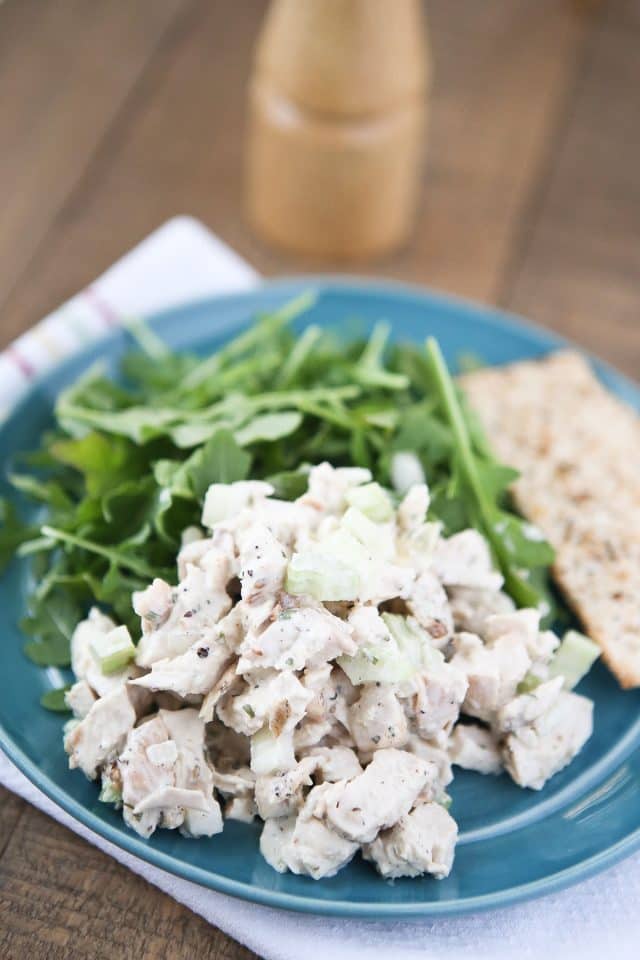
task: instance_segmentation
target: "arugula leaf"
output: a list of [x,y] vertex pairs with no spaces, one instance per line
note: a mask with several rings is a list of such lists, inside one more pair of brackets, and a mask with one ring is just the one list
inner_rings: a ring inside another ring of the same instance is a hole
[[291,435],[298,429],[304,417],[300,411],[284,411],[279,413],[268,413],[257,416],[236,432],[237,443],[242,447],[248,446],[259,441],[275,441]]
[[219,429],[187,462],[187,477],[194,495],[198,500],[202,500],[209,485],[213,483],[231,483],[248,478],[252,457],[236,441],[229,430]]
[[41,666],[50,666],[65,667],[70,665],[70,642],[71,636],[81,616],[82,607],[71,591],[59,586],[47,592],[46,596],[33,598],[30,614],[22,620],[20,626],[23,632],[38,639],[26,644],[24,649],[26,654],[32,661]]
[[65,695],[70,689],[72,685],[67,685],[60,688],[52,689],[45,692],[40,698],[40,705],[46,709],[53,712],[66,713],[70,712],[70,708],[66,705]]
[[510,486],[519,476],[519,472],[512,468],[498,463],[494,461],[488,462],[477,461],[477,471],[483,486],[489,498],[495,502],[499,502]]
[[274,488],[274,496],[279,499],[290,501],[297,499],[306,491],[308,483],[308,471],[303,469],[295,469],[297,470],[285,471],[267,476],[266,479]]
[[111,434],[128,438],[139,444],[143,444],[154,438],[166,433],[167,428],[179,422],[183,413],[178,410],[138,406],[110,411],[104,411],[71,403],[62,404],[58,402],[57,415],[63,424],[70,425],[75,436],[83,436],[81,431],[78,435],[77,427],[93,428]]
[[88,495],[97,496],[108,491],[115,485],[130,479],[135,474],[141,459],[134,446],[120,437],[108,437],[96,432],[90,432],[79,438],[55,442],[50,449],[52,454],[57,460],[74,468],[83,474]]
[[383,367],[383,354],[392,329],[388,323],[380,323],[375,326],[358,363],[354,366],[353,373],[356,380],[366,386],[381,387],[391,390],[405,390],[409,385],[409,378],[406,374],[390,372]]
[[156,482],[161,488],[154,523],[161,537],[168,542],[177,543],[181,532],[184,528],[200,521],[200,509],[198,505],[203,499],[209,485],[214,482],[229,483],[244,479],[248,476],[252,457],[237,444],[232,434],[226,430],[217,430],[202,447],[198,449],[184,462],[163,460],[154,463],[153,470]]
[[474,525],[483,532],[490,544],[504,576],[506,588],[519,606],[540,606],[543,599],[539,591],[527,579],[519,568],[528,565],[520,562],[524,557],[538,561],[528,566],[542,565],[553,559],[553,552],[548,543],[529,541],[522,531],[522,520],[499,509],[496,503],[496,495],[502,492],[510,474],[513,479],[514,472],[493,463],[482,465],[474,451],[471,436],[454,386],[437,342],[431,337],[427,342],[427,353],[434,385],[442,411],[451,428],[456,454],[458,496],[468,496],[475,519]]
[[296,382],[304,370],[316,346],[322,339],[322,331],[319,327],[312,325],[306,329],[295,343],[281,370],[278,380],[279,387],[287,387]]
[[9,481],[13,487],[33,500],[48,504],[54,508],[69,509],[72,505],[72,501],[61,485],[53,480],[41,480],[35,476],[27,474],[19,474],[14,472],[9,474]]
[[13,558],[19,546],[24,542],[29,540],[37,534],[37,528],[23,524],[20,520],[12,503],[5,498],[0,498],[0,574]]
[[110,547],[66,531],[43,525],[41,531],[44,536],[65,545],[76,547],[91,554],[95,554],[109,561],[111,565],[125,569],[140,576],[149,579],[153,578],[154,574],[153,570],[144,559],[127,550],[126,541],[120,547]]

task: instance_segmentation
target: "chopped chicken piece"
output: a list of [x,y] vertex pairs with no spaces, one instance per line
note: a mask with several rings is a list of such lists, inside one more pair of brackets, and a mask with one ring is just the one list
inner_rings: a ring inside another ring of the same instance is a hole
[[408,737],[408,722],[402,706],[398,700],[393,686],[380,684],[370,684],[362,686],[359,699],[348,709],[348,728],[352,735],[358,749],[367,752],[390,747],[403,747]]
[[550,657],[553,652],[553,647],[547,651],[548,642],[544,635],[541,642],[540,637],[540,612],[536,610],[514,610],[510,613],[495,614],[485,620],[482,635],[487,646],[491,646],[498,640],[507,638],[514,643],[522,643],[532,661],[537,660],[546,655]]
[[87,715],[96,700],[96,696],[93,690],[85,680],[77,680],[65,694],[65,703],[72,712],[75,718],[82,719]]
[[231,599],[226,590],[227,576],[220,575],[216,589],[212,587],[209,574],[199,566],[188,564],[185,577],[174,590],[174,602],[167,619],[152,630],[143,634],[136,652],[136,661],[140,666],[149,667],[156,661],[178,656],[196,644],[213,643],[218,631],[217,622],[231,609]]
[[[138,808],[143,801],[166,787],[174,787],[176,782],[176,759],[162,764],[155,763],[149,753],[153,748],[170,741],[169,732],[160,715],[156,715],[136,728],[131,730],[127,738],[126,746],[118,759],[118,766],[122,787],[122,798],[132,825],[137,832],[146,837],[152,834],[163,818],[163,810],[158,806],[146,810]],[[176,811],[168,811],[167,826],[179,826],[183,817]]]
[[380,830],[391,826],[410,810],[416,799],[435,775],[435,766],[407,752],[391,748],[375,752],[372,760],[363,773],[351,780],[323,786],[322,804],[316,808],[316,816],[323,818],[327,825],[349,840],[360,843],[370,843]]
[[270,670],[252,676],[241,692],[232,691],[221,698],[216,707],[217,715],[226,725],[239,733],[251,736],[267,724],[274,736],[278,736],[284,731],[290,731],[303,719],[308,704],[312,698],[312,693],[304,687],[295,674],[290,671],[277,672]]
[[255,776],[249,767],[244,766],[225,772],[213,770],[213,783],[217,790],[225,797],[243,797],[249,795],[253,795],[255,784]]
[[450,607],[456,631],[482,635],[486,619],[493,615],[507,614],[516,610],[513,600],[505,592],[473,587],[449,587],[448,591]]
[[433,573],[425,572],[414,582],[406,601],[408,610],[428,633],[437,649],[446,645],[453,632],[453,621],[446,592],[441,584]]
[[314,758],[317,762],[316,773],[320,775],[323,781],[333,783],[339,780],[349,780],[362,773],[362,767],[354,750],[345,746],[317,746],[310,748],[307,756]]
[[280,873],[287,869],[296,874],[308,875],[316,879],[333,876],[351,860],[358,848],[358,843],[350,841],[332,830],[316,813],[318,808],[322,809],[324,800],[323,792],[332,789],[332,785],[324,784],[313,789],[309,794],[303,807],[296,818],[274,819],[267,820],[261,839],[260,848],[265,858]]
[[364,578],[360,598],[361,602],[378,605],[397,598],[404,599],[409,596],[415,580],[415,571],[411,568],[397,564],[386,562],[377,567],[374,565],[370,576]]
[[524,678],[531,665],[525,642],[516,636],[499,636],[486,647],[476,635],[463,633],[456,636],[456,652],[450,662],[451,666],[456,668],[467,676],[468,687],[463,706],[463,712],[491,723],[497,710],[515,695],[518,685]]
[[345,498],[349,488],[370,482],[372,478],[369,470],[361,468],[335,468],[326,461],[310,469],[307,492],[297,502],[324,513],[338,515],[343,513],[346,509],[347,505]]
[[216,633],[223,640],[230,652],[236,653],[244,637],[243,620],[243,607],[240,601],[232,610],[218,621]]
[[184,803],[186,809],[181,831],[189,836],[210,836],[222,830],[222,817],[219,805],[213,795],[213,773],[204,755],[204,723],[200,718],[197,710],[188,708],[175,711],[161,710],[159,713],[178,749],[177,772],[177,787],[186,791],[199,792],[204,801],[203,805]]
[[291,554],[298,543],[306,543],[314,532],[322,515],[316,509],[298,502],[288,502],[271,499],[265,499],[254,508],[253,517],[269,529],[278,542],[284,547],[287,553]]
[[447,877],[451,870],[458,830],[455,821],[439,803],[426,803],[418,806],[410,813],[402,817],[396,825],[384,831],[371,843],[365,846],[362,856],[374,862],[377,869],[385,878],[414,877],[427,873],[439,879]]
[[290,869],[287,856],[289,844],[295,827],[296,817],[292,816],[288,818],[268,819],[264,824],[260,839],[260,851],[266,862],[278,872],[283,873]]
[[563,687],[564,679],[561,675],[539,685],[530,691],[519,694],[500,708],[497,714],[495,726],[502,733],[510,733],[524,726],[532,723],[549,710],[558,697]]
[[183,545],[178,555],[177,561],[179,578],[183,580],[186,575],[188,565],[196,566],[209,571],[214,578],[217,573],[227,577],[227,581],[239,573],[239,566],[236,554],[234,538],[230,531],[223,529],[216,529],[211,537],[195,539]]
[[327,694],[333,694],[333,689],[330,685],[330,678],[332,671],[332,664],[328,662],[306,668],[301,678],[303,686],[312,693],[312,698],[307,707],[307,717],[313,720],[323,719],[327,712]]
[[151,667],[151,672],[131,682],[137,685],[151,690],[170,691],[184,698],[189,696],[206,694],[220,678],[232,657],[223,639],[217,634],[210,640],[196,643],[184,653],[175,657],[155,661]]
[[64,745],[69,757],[69,767],[73,769],[79,767],[89,779],[95,779],[99,769],[106,761],[114,758],[122,748],[129,732],[136,722],[136,712],[127,687],[123,685],[95,701],[88,713],[65,737]]
[[[132,599],[134,612],[141,618],[142,633],[147,634],[161,626],[168,618],[173,605],[173,590],[169,584],[160,578],[154,578],[150,586],[142,591],[134,592]],[[181,576],[187,573],[185,569]]]
[[332,719],[327,718],[320,720],[314,720],[306,718],[299,723],[294,732],[293,744],[296,753],[306,750],[320,743],[325,741],[334,734],[336,725]]
[[435,769],[434,779],[428,783],[425,789],[420,796],[426,800],[438,800],[445,794],[446,788],[451,782],[453,778],[452,764],[447,749],[437,743],[425,740],[412,733],[407,744],[406,749],[417,756],[433,765]]
[[348,623],[352,630],[352,638],[357,648],[364,646],[373,648],[378,647],[382,644],[391,642],[390,631],[375,606],[355,604],[348,615]]
[[467,680],[464,672],[453,663],[441,663],[416,676],[405,686],[411,693],[405,701],[405,708],[409,717],[414,720],[420,736],[429,741],[442,733],[448,734],[457,720],[467,691]]
[[281,774],[258,776],[255,783],[255,801],[260,815],[264,820],[289,816],[302,806],[304,799],[304,788],[312,786],[312,775],[319,763],[314,757],[307,757],[300,760],[293,769]]
[[288,559],[282,546],[267,527],[260,523],[253,523],[239,535],[241,597],[243,605],[243,619],[247,631],[258,631],[268,619],[276,605],[278,597],[283,588]]
[[504,765],[515,781],[521,786],[538,790],[542,788],[547,780],[562,769],[575,757],[592,733],[593,702],[577,694],[561,691],[549,709],[530,724],[521,727],[507,736],[503,748]]
[[503,581],[502,575],[495,571],[488,545],[484,537],[474,529],[467,529],[448,538],[441,539],[436,548],[433,567],[436,574],[446,587],[470,587],[483,588],[497,591],[502,587]]
[[334,659],[343,654],[355,654],[356,646],[351,635],[351,627],[319,606],[308,605],[289,608],[281,612],[277,619],[259,635],[249,634],[240,649],[241,657],[238,667],[238,672],[245,672],[257,667],[298,670]]
[[241,692],[244,686],[243,678],[236,672],[237,661],[234,661],[225,669],[216,682],[204,698],[200,711],[200,717],[206,722],[211,722],[214,717],[215,708],[218,702],[227,694],[237,694]]
[[489,730],[476,724],[459,724],[453,731],[450,741],[449,753],[452,763],[465,769],[471,770],[484,774],[499,774],[502,769],[501,756],[496,736]]
[[398,506],[397,515],[397,522],[401,531],[408,532],[419,530],[424,522],[429,508],[430,498],[427,484],[416,484],[410,488]]
[[252,823],[255,819],[257,815],[257,809],[252,796],[238,796],[231,799],[225,804],[224,811],[225,818],[235,820],[246,823]]

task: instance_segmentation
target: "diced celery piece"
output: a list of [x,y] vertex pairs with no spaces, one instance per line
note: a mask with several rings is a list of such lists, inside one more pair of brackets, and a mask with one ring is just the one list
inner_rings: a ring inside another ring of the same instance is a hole
[[90,644],[93,652],[98,660],[102,674],[110,674],[122,668],[134,658],[135,648],[128,630],[126,626],[119,626],[105,634],[95,633],[91,638]]
[[350,488],[347,492],[345,498],[349,505],[358,509],[369,519],[376,523],[383,523],[388,521],[393,517],[394,511],[393,505],[390,495],[380,484],[373,482],[362,486]]
[[529,693],[537,687],[539,686],[542,681],[536,674],[530,671],[525,676],[522,681],[517,685],[517,694]]
[[337,661],[354,685],[377,682],[384,683],[403,683],[425,669],[437,669],[445,662],[442,654],[432,646],[427,635],[414,619],[383,612],[382,617],[389,631],[389,640],[367,646],[361,647],[353,657],[341,656]]
[[372,565],[372,558],[367,550],[346,529],[340,529],[328,537],[311,550],[294,554],[288,566],[286,584],[286,591],[296,595],[307,593],[319,600],[332,602],[357,600],[360,594],[363,580],[370,572]]
[[332,557],[319,551],[310,551],[300,554],[294,554],[288,566],[285,586],[288,593],[295,595],[307,594],[321,601],[352,601],[357,599],[360,591],[360,579],[356,571]]
[[393,486],[400,494],[405,494],[412,486],[425,483],[425,475],[421,462],[415,453],[410,451],[400,451],[393,454],[391,461],[390,473]]
[[250,767],[256,775],[264,775],[276,772],[283,772],[295,766],[295,756],[293,748],[293,739],[291,734],[284,733],[277,737],[266,726],[251,737],[250,747],[251,753]]
[[436,802],[443,807],[447,811],[451,808],[453,800],[451,796],[444,790],[437,799]]
[[427,669],[436,669],[445,662],[443,654],[433,647],[426,633],[413,618],[408,618],[397,614],[383,613],[382,617],[390,632],[397,644],[401,654],[413,664],[415,672]]
[[564,689],[572,690],[588,672],[595,661],[600,655],[600,647],[584,635],[574,630],[569,630],[564,636],[549,666],[549,679],[559,676],[564,678]]
[[325,554],[341,560],[361,573],[367,570],[373,561],[372,552],[366,548],[362,542],[354,537],[350,531],[343,527],[340,527],[319,543],[319,549]]
[[359,685],[369,683],[403,683],[412,678],[416,672],[415,666],[407,657],[400,653],[395,642],[391,640],[379,644],[361,647],[354,656],[343,655],[336,660],[339,665],[354,685]]
[[103,779],[101,790],[98,798],[100,802],[114,804],[118,807],[121,803],[122,799],[122,794],[121,792],[110,779]]
[[349,507],[341,521],[341,525],[351,534],[375,557],[392,557],[394,550],[393,538],[389,534],[388,530],[376,524],[357,508]]
[[208,528],[213,528],[218,523],[234,516],[247,506],[251,506],[256,499],[269,496],[274,492],[274,488],[269,483],[258,481],[239,481],[229,484],[215,483],[210,485],[206,494],[202,514],[202,524]]
[[438,522],[425,522],[421,526],[415,533],[411,540],[411,545],[413,550],[420,553],[425,559],[432,556],[440,539],[442,529],[442,525]]

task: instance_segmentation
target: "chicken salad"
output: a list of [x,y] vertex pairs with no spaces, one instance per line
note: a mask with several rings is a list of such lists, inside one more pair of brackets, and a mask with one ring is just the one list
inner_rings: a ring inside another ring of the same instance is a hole
[[401,494],[379,486],[366,469],[335,467],[325,461],[307,471],[305,492],[293,501],[280,500],[264,480],[211,485],[206,493],[200,526],[186,529],[177,559],[177,583],[156,579],[132,597],[142,637],[135,647],[125,628],[95,608],[74,629],[71,645],[75,680],[65,698],[75,717],[66,726],[64,741],[70,764],[101,784],[101,799],[117,804],[130,828],[147,838],[160,826],[196,837],[219,833],[226,818],[263,821],[260,850],[274,869],[320,878],[333,875],[359,852],[385,877],[449,874],[458,830],[447,790],[456,766],[490,776],[505,771],[521,786],[538,789],[577,754],[592,731],[592,702],[571,690],[596,657],[589,641],[572,632],[562,640],[540,625],[540,610],[514,607],[484,536],[472,528],[445,537],[439,524],[428,519],[429,491],[425,483],[413,484]]

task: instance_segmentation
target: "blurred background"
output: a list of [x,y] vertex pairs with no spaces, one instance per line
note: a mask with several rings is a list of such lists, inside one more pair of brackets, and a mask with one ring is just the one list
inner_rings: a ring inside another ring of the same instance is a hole
[[428,150],[411,238],[393,253],[352,265],[284,252],[260,239],[246,222],[243,194],[247,91],[253,52],[267,4],[264,0],[6,0],[0,7],[0,328],[3,344],[75,292],[166,218],[182,212],[197,216],[265,275],[338,268],[427,284],[510,308],[571,335],[633,374],[640,370],[640,1],[620,0],[585,3],[556,0],[431,0],[426,7],[433,73],[428,103]]

